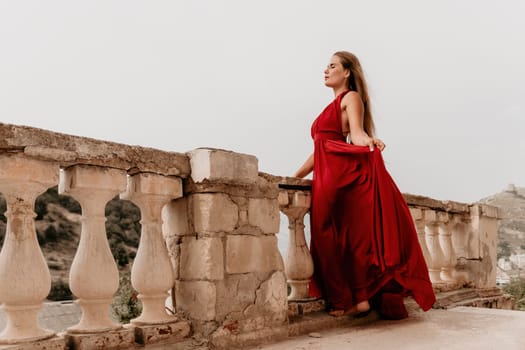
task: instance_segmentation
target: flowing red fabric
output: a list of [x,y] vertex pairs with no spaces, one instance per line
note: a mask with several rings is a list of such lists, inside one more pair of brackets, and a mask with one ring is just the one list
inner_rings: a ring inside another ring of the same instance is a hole
[[380,150],[376,149],[371,152],[367,146],[357,146],[347,143],[342,132],[340,104],[345,92],[336,97],[334,101],[325,108],[312,125],[312,136],[314,140],[314,165],[311,214],[311,251],[314,262],[314,275],[310,284],[310,295],[317,297],[323,296],[334,310],[347,310],[359,302],[368,300],[387,318],[399,319],[408,316],[402,298],[411,295],[424,311],[430,309],[435,301],[435,297],[417,235],[407,204],[385,167]]

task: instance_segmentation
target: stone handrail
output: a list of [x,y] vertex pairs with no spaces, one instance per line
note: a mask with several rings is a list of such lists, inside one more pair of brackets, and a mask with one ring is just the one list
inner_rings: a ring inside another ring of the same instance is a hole
[[[23,349],[29,342],[33,348],[89,349],[99,347],[129,348],[157,342],[173,344],[189,337],[191,332],[199,339],[206,339],[219,349],[246,343],[245,333],[271,334],[287,323],[288,301],[308,299],[308,282],[313,272],[313,265],[304,234],[304,218],[310,207],[310,181],[258,173],[257,157],[227,151],[202,148],[183,154],[65,135],[44,130],[0,123],[0,191],[7,199],[7,232],[0,253],[0,304],[7,316],[7,326],[0,332],[0,345],[13,344]],[[437,201],[428,198],[406,195],[434,285],[438,288],[458,288],[466,283],[482,288],[495,286],[497,212],[494,207]],[[81,238],[70,271],[70,287],[83,314],[80,322],[58,335],[38,326],[37,315],[50,289],[50,272],[36,238],[34,205],[37,195],[58,184],[60,193],[72,196],[80,203],[82,210]],[[109,306],[119,284],[118,271],[106,238],[104,210],[107,202],[118,195],[140,207],[142,230],[138,250],[132,266],[132,284],[143,306],[142,314],[125,326],[109,318]],[[277,249],[280,210],[289,220],[290,241],[285,262]],[[164,308],[168,299],[177,314],[168,314]],[[287,281],[292,292],[286,293]]]
[[132,146],[94,139],[63,134],[41,129],[0,123],[0,152],[4,153],[24,155],[32,159],[53,162],[64,168],[73,165],[81,164],[122,169],[129,173],[142,172],[149,172],[169,176],[177,176],[186,179],[190,173],[190,166],[188,157],[181,153],[162,151],[146,147]]

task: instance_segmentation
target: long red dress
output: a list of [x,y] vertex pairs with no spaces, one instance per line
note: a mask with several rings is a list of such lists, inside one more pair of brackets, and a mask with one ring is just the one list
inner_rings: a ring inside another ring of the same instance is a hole
[[417,235],[407,204],[385,167],[380,150],[376,148],[372,153],[367,146],[357,146],[347,143],[342,132],[340,103],[345,92],[335,98],[314,121],[311,131],[314,142],[314,165],[311,214],[311,251],[314,263],[314,275],[310,284],[310,294],[316,297],[323,296],[332,308],[338,310],[347,310],[361,301],[368,300],[384,317],[396,319],[408,317],[403,302],[403,297],[411,295],[424,311],[430,309],[435,301],[435,297]]

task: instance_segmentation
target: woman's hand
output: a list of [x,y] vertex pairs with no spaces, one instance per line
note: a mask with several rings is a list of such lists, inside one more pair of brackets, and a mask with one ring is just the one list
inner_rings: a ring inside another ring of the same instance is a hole
[[379,148],[382,152],[386,146],[382,140],[376,138],[372,138],[367,135],[364,133],[360,134],[362,135],[353,135],[351,136],[351,140],[354,145],[363,146],[368,146],[370,149],[370,151],[373,151],[375,147]]
[[374,145],[380,149],[380,151],[383,151],[386,146],[382,140],[375,138],[371,139],[373,140],[371,148],[372,151]]

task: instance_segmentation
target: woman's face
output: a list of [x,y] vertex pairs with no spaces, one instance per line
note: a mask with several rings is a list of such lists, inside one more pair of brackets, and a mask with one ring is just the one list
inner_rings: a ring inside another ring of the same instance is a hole
[[328,87],[337,88],[342,86],[346,86],[346,81],[350,75],[350,71],[342,66],[340,58],[334,54],[331,59],[324,72],[325,85]]

